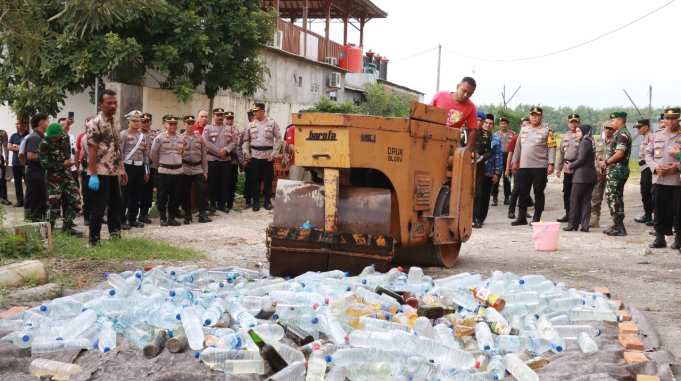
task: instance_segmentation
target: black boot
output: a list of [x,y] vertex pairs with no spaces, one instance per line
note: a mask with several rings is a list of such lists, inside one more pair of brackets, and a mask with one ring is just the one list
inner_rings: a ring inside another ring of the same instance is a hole
[[503,204],[505,205],[509,205],[510,203],[509,199],[510,198],[506,197],[505,196]]
[[613,228],[610,232],[605,234],[611,236],[626,236],[627,232],[624,226],[622,217],[618,217],[615,221]]
[[510,223],[513,226],[527,225],[528,224],[527,219],[527,214],[526,209],[520,209],[518,215],[517,219]]
[[149,217],[148,214],[149,213],[141,213],[138,219],[139,222],[147,224],[151,224],[152,222]]
[[183,223],[186,225],[188,225],[192,223],[192,217],[191,213],[185,213],[185,215]]
[[121,225],[121,229],[124,230],[130,230],[131,228],[131,226],[126,222],[122,222]]
[[557,222],[568,222],[568,217],[567,212],[564,216],[558,219],[557,218]]
[[212,222],[212,220],[205,214],[199,214],[199,220],[198,218],[199,223],[205,223]]
[[673,244],[669,247],[675,250],[677,250],[681,249],[681,233],[677,232],[676,231]]
[[576,231],[578,230],[577,226],[573,226],[569,225],[565,227],[562,229],[565,231]]
[[265,200],[264,205],[264,209],[269,210],[273,209],[273,207],[270,200]]
[[160,211],[159,209],[160,221],[160,226],[164,227],[167,226],[168,226],[168,220],[165,211]]
[[64,222],[62,229],[65,234],[77,237],[83,237],[84,235],[83,233],[79,231],[74,228],[75,225],[71,222]]
[[496,197],[494,197],[492,202],[492,206],[497,206],[498,204],[498,198]]
[[634,219],[635,222],[640,223],[646,223],[653,220],[650,213],[646,213],[642,216]]
[[170,226],[181,226],[181,224],[176,220],[175,215],[174,213],[169,213],[168,224]]
[[509,210],[508,214],[508,218],[510,219],[514,219],[516,218],[515,211],[511,210]]
[[665,248],[666,246],[666,240],[664,234],[656,232],[655,236],[655,240],[648,246],[651,248]]

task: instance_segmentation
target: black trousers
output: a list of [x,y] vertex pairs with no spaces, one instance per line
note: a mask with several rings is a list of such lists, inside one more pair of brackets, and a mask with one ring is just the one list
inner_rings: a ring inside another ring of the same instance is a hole
[[484,164],[478,164],[478,168],[476,172],[476,185],[473,218],[475,222],[484,223],[488,213],[492,188],[492,178],[484,174]]
[[640,191],[645,215],[650,215],[653,213],[654,205],[653,200],[652,185],[652,172],[649,167],[641,171],[640,186]]
[[253,171],[251,170],[252,166],[251,161],[244,166],[245,187],[244,185],[244,197],[247,202],[251,202],[252,200],[251,185],[253,181],[252,176]]
[[18,204],[24,204],[24,194],[23,183],[25,176],[25,170],[24,166],[13,166],[12,168],[13,172],[13,176],[15,184],[15,193]]
[[200,215],[206,215],[208,205],[206,195],[206,183],[203,174],[197,174],[195,175],[182,175],[182,207],[185,218],[191,218],[191,201],[192,189],[195,185],[197,205]]
[[231,209],[232,205],[227,203],[229,202],[229,196],[231,193],[231,188],[234,188],[234,184],[232,180],[232,164],[224,161],[208,161],[208,191],[211,208],[223,209],[227,206]]
[[567,216],[568,215],[569,217],[571,201],[572,184],[573,174],[564,173],[563,176],[563,189],[562,187],[564,208]]
[[88,188],[89,178],[85,169],[81,173],[81,179],[80,184],[83,204],[83,208],[82,206],[84,220],[89,222],[91,210],[90,193]]
[[123,222],[127,217],[127,221],[131,224],[137,221],[138,214],[141,208],[141,198],[145,183],[144,182],[144,177],[145,173],[144,166],[137,166],[126,164],[125,166],[125,170],[128,176],[128,183],[122,187],[122,196],[124,201],[123,205],[127,208],[127,214],[122,214]]
[[511,180],[510,176],[505,176],[505,170],[507,163],[508,153],[503,151],[503,167],[504,175],[502,176],[502,180],[498,182],[492,186],[492,194],[495,200],[498,198],[499,189],[500,183],[504,182],[503,183],[504,199],[507,200],[511,195],[512,191],[511,184]]
[[227,206],[231,209],[233,205],[236,193],[237,186],[239,177],[239,166],[237,161],[233,160],[233,161],[230,165],[231,180],[231,184],[229,187],[229,192],[227,202]]
[[140,199],[140,216],[148,216],[148,213],[152,205],[153,199],[154,187],[157,186],[158,176],[157,169],[153,168],[150,168],[149,179],[147,183],[142,185]]
[[7,166],[1,164],[0,169],[0,198],[7,200],[8,198],[8,192],[7,187],[6,174]]
[[171,218],[178,216],[178,208],[181,200],[182,192],[181,183],[182,185],[182,174],[169,174],[157,173],[159,184],[158,191],[157,204],[158,210],[162,220],[166,217]]
[[590,224],[591,206],[592,193],[595,183],[572,183],[572,188],[570,194],[571,196],[569,214],[569,226],[574,227],[580,226],[584,229],[588,229]]
[[47,208],[47,190],[45,172],[41,169],[27,168],[26,175],[26,183],[27,187],[26,192],[26,206],[28,209],[28,216],[31,221],[44,221]]
[[529,205],[530,195],[530,189],[534,188],[534,194],[535,198],[534,203],[534,212],[533,221],[540,221],[545,205],[545,197],[544,192],[547,182],[547,168],[522,168],[517,171],[519,198],[519,209],[521,215],[526,212]]
[[100,240],[101,225],[105,209],[107,210],[107,223],[109,234],[120,234],[121,224],[120,220],[122,205],[119,178],[118,176],[107,176],[99,175],[100,188],[96,191],[93,191],[88,188],[90,208],[89,239],[93,243]]
[[252,159],[249,165],[252,167],[251,194],[254,206],[260,206],[261,188],[261,183],[263,191],[264,201],[266,204],[270,202],[271,196],[273,176],[274,169],[273,168],[273,162],[263,159]]
[[672,235],[672,230],[676,233],[681,233],[681,186],[674,186],[655,184],[655,209],[654,222],[655,232],[667,235]]

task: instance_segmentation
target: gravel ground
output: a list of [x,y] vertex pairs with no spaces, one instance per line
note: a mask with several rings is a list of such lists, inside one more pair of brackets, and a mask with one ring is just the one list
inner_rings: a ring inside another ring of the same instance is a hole
[[[670,249],[646,250],[651,238],[648,234],[649,228],[632,221],[641,212],[641,203],[636,179],[632,179],[626,188],[625,203],[627,210],[626,224],[630,236],[618,238],[605,236],[598,228],[588,233],[560,231],[560,251],[550,253],[533,251],[530,227],[511,227],[506,216],[506,206],[491,207],[488,221],[482,229],[474,231],[473,236],[463,246],[457,267],[450,269],[429,268],[426,273],[439,277],[465,271],[488,273],[493,270],[511,271],[520,274],[538,273],[578,288],[590,289],[597,286],[608,287],[614,297],[647,313],[658,329],[666,348],[672,352],[678,361],[681,356],[681,304],[677,303],[681,287],[681,253]],[[266,226],[271,222],[272,213],[262,210],[256,213],[245,210],[218,215],[210,224],[195,224],[174,228],[162,228],[156,225],[133,231],[135,235],[142,235],[205,252],[213,265],[236,265],[253,268],[259,263],[267,264],[264,239]],[[562,215],[561,182],[553,177],[547,189],[547,209],[544,214],[544,220],[551,221]],[[608,206],[604,205],[602,225],[609,223]]]

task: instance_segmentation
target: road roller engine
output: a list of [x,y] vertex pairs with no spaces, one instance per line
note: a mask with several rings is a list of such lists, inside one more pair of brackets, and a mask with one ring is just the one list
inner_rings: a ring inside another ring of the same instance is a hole
[[385,271],[395,264],[451,267],[455,265],[462,244],[471,235],[475,170],[472,160],[472,152],[461,147],[459,129],[446,127],[447,111],[413,102],[409,118],[393,118],[372,116],[318,113],[295,113],[292,119],[295,137],[294,152],[296,165],[305,168],[312,181],[278,180],[275,194],[273,223],[267,229],[268,256],[271,275],[292,276],[308,271],[343,270],[354,274],[371,263],[379,270]]

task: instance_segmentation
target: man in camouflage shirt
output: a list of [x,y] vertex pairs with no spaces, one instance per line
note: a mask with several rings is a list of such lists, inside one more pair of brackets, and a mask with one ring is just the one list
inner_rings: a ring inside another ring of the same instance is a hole
[[46,171],[48,202],[48,213],[50,225],[54,229],[56,221],[60,214],[63,204],[63,231],[68,234],[82,236],[82,233],[74,229],[74,220],[80,208],[80,200],[77,183],[71,174],[69,169],[75,163],[71,158],[71,147],[69,137],[65,134],[61,125],[53,122],[47,129],[44,140],[40,143],[39,154],[41,165]]
[[97,245],[100,240],[100,232],[104,210],[107,209],[107,224],[111,238],[120,238],[122,201],[121,196],[121,185],[127,184],[127,175],[123,167],[123,160],[121,156],[120,127],[114,116],[117,109],[117,103],[116,92],[106,88],[99,97],[98,102],[101,111],[98,115],[87,123],[88,163],[87,171],[89,176],[88,187],[90,192],[91,210],[89,229],[89,239],[90,245]]
[[612,141],[606,148],[606,154],[607,158],[602,165],[606,171],[606,196],[611,215],[614,224],[603,232],[611,236],[626,236],[627,233],[623,223],[625,217],[623,200],[624,186],[629,176],[630,171],[628,166],[632,145],[632,141],[631,136],[626,127],[626,122],[627,114],[624,112],[615,112],[610,115],[611,120],[611,124],[615,131]]

